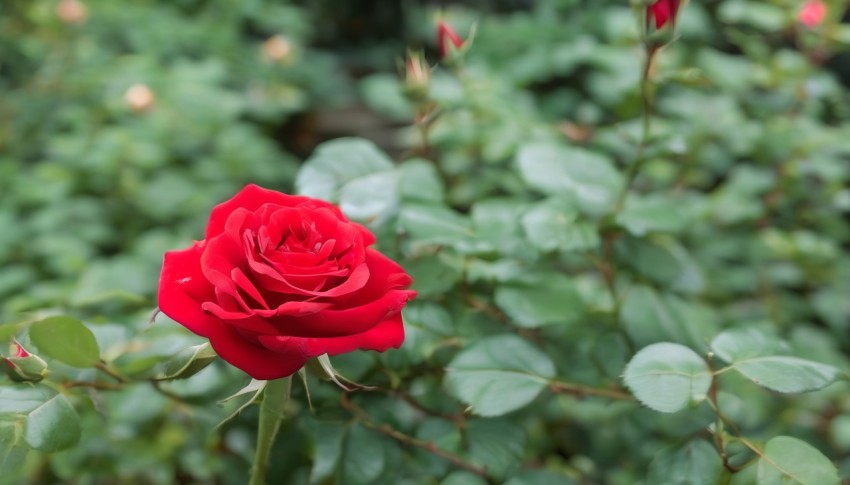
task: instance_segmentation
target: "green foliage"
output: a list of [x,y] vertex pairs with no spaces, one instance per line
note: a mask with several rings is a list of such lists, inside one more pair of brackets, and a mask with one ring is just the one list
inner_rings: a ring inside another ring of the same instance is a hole
[[[650,34],[676,40],[655,51],[646,71],[645,16],[625,1],[458,2],[440,14],[465,39],[474,26],[475,38],[459,58],[439,62],[431,7],[392,1],[378,8],[367,2],[8,0],[0,8],[0,145],[0,351],[10,374],[38,382],[0,382],[0,483],[246,483],[255,456],[269,452],[267,483],[537,484],[560,483],[660,484],[837,483],[850,477],[850,404],[847,399],[850,340],[850,182],[848,37],[841,2],[826,0],[830,14],[820,27],[806,28],[797,21],[798,2],[733,0],[684,3],[673,31]],[[377,235],[377,247],[411,273],[419,297],[404,309],[405,345],[385,353],[359,352],[315,360],[288,383],[252,381],[217,357],[207,342],[161,315],[152,320],[162,253],[198,238],[210,208],[248,183],[329,200]],[[422,49],[431,69],[427,93],[411,97],[402,59],[407,48]],[[40,365],[33,376],[18,368],[15,341]]]
[[100,352],[94,334],[81,322],[73,318],[60,316],[48,318],[32,324],[29,328],[29,338],[44,355],[57,360],[73,367],[84,368],[94,366],[100,360]]
[[706,397],[712,382],[710,370],[702,358],[690,349],[679,344],[667,343],[656,343],[643,348],[634,356],[625,368],[624,379],[627,386],[643,404],[657,411],[671,413],[703,401]]
[[553,378],[555,374],[554,366],[547,356],[520,338],[510,335],[502,335],[488,338],[477,342],[457,355],[447,366],[446,384],[450,392],[460,400],[469,404],[473,412],[482,416],[499,416],[527,405],[546,387],[548,380]]

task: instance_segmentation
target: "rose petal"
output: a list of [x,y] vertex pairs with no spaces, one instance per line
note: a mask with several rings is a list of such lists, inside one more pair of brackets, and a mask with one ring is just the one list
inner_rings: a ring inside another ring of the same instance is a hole
[[266,203],[286,207],[292,207],[317,202],[307,197],[289,195],[266,189],[250,183],[232,198],[214,207],[211,213],[207,227],[206,236],[207,240],[219,235],[225,231],[225,225],[230,215],[240,208],[246,209],[250,212],[254,212]]
[[303,288],[287,278],[277,269],[257,259],[256,255],[249,255],[248,264],[253,273],[258,285],[271,291],[283,293],[306,295],[317,297],[337,297],[355,292],[363,287],[369,280],[370,272],[367,264],[362,264],[354,269],[342,284],[325,290]]
[[365,332],[343,337],[321,338],[306,338],[279,336],[262,336],[258,338],[262,345],[273,352],[291,356],[295,360],[300,360],[304,361],[325,354],[336,355],[353,351],[359,349],[383,352],[391,348],[398,348],[402,345],[404,338],[404,332],[401,314],[381,322]]
[[300,337],[312,337],[321,338],[338,337],[365,332],[384,320],[398,314],[407,302],[415,297],[415,292],[408,290],[391,290],[378,299],[357,307],[341,310],[326,310],[313,314],[297,317],[283,317],[271,320],[282,334]]
[[281,353],[270,350],[261,345],[254,344],[247,340],[233,328],[225,325],[219,325],[209,334],[209,339],[213,348],[220,357],[232,365],[242,370],[255,379],[262,380],[271,380],[289,376],[298,371],[308,359],[303,352],[295,352]]
[[332,304],[328,303],[301,301],[291,301],[282,304],[275,309],[267,310],[256,310],[255,313],[262,317],[268,318],[285,316],[294,317],[318,313],[332,306]]
[[203,312],[201,306],[202,302],[214,299],[214,289],[202,273],[200,263],[201,254],[204,247],[204,242],[195,242],[192,247],[184,250],[165,252],[157,297],[160,311],[198,335],[207,337],[210,331],[219,325],[218,320]]
[[411,278],[400,265],[376,250],[369,248],[366,251],[366,264],[370,269],[370,274],[374,276],[357,292],[339,297],[335,299],[336,308],[347,308],[359,305],[363,302],[377,299],[389,290],[409,287],[412,282]]

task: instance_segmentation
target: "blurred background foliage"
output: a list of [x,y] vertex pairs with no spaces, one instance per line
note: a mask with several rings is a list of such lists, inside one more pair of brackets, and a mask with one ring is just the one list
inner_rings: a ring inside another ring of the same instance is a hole
[[[625,0],[522,0],[447,2],[212,0],[5,0],[0,6],[0,317],[4,341],[15,335],[31,349],[24,323],[59,313],[81,318],[95,335],[102,359],[127,382],[111,392],[115,378],[48,359],[50,383],[73,403],[82,437],[76,446],[56,453],[20,452],[15,424],[0,419],[2,483],[244,483],[253,451],[257,412],[251,406],[218,429],[213,428],[252,395],[213,405],[246,385],[246,376],[218,361],[188,380],[159,383],[151,380],[174,353],[203,341],[162,317],[149,324],[163,252],[201,237],[209,209],[247,183],[331,199],[379,234],[380,249],[399,259],[414,277],[421,297],[409,306],[405,347],[385,354],[357,353],[332,359],[343,375],[379,390],[350,394],[310,376],[311,414],[303,386],[294,386],[293,418],[285,423],[273,455],[269,483],[612,483],[684,483],[670,478],[686,466],[706,484],[728,479],[705,429],[715,418],[705,404],[665,416],[622,399],[587,395],[580,386],[618,391],[624,367],[636,350],[660,341],[679,342],[704,355],[712,338],[726,328],[757,328],[790,354],[848,369],[850,345],[850,123],[850,26],[841,22],[846,2],[829,0],[829,18],[815,29],[797,23],[800,0],[709,0],[688,2],[677,23],[677,40],[658,54],[652,73],[655,102],[650,144],[639,150],[641,121],[639,32],[633,11]],[[789,434],[810,442],[850,477],[850,401],[846,382],[803,396],[776,395],[730,373],[721,376],[723,411],[755,442]],[[435,18],[439,13],[464,37],[476,33],[462,68],[435,67],[427,94],[440,112],[422,143],[401,74],[407,48],[421,49],[437,65]],[[505,402],[467,393],[476,384],[445,371],[483,357],[516,352],[519,369],[533,360],[544,385],[501,389]],[[647,159],[622,212],[609,216],[637,150]],[[756,483],[755,466],[731,476],[732,484]],[[742,466],[754,457],[744,447],[730,451]],[[428,452],[429,441],[467,465]],[[22,386],[5,381],[2,393]]]

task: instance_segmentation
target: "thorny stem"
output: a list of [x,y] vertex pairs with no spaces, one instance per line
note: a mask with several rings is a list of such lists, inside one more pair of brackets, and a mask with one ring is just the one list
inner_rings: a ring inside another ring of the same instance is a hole
[[426,451],[451,463],[457,467],[473,473],[489,481],[493,481],[485,468],[473,464],[466,461],[461,457],[453,453],[444,450],[436,446],[434,442],[417,439],[401,432],[393,428],[386,424],[378,424],[373,421],[365,410],[351,401],[348,393],[344,392],[341,395],[341,403],[343,407],[351,411],[361,425],[374,431],[394,439],[406,445],[418,448]]

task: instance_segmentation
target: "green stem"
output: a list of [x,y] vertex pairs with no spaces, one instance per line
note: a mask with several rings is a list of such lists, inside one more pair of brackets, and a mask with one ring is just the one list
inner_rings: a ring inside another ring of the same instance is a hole
[[635,159],[629,167],[626,176],[626,181],[618,197],[614,212],[615,215],[622,211],[624,205],[630,189],[639,172],[646,160],[643,153],[649,142],[651,131],[652,102],[650,90],[650,75],[652,63],[658,48],[647,45],[646,52],[642,68],[640,83],[640,91],[642,106],[642,132],[636,154]]
[[268,381],[263,392],[263,398],[260,409],[257,444],[253,467],[252,467],[249,485],[264,485],[270,455],[275,438],[285,415],[285,408],[288,401],[291,389],[291,376],[280,379]]

